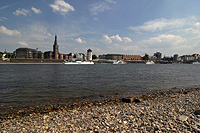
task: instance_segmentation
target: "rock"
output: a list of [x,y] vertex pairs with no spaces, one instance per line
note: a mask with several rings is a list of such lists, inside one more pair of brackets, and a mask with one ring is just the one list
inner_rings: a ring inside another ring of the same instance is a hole
[[177,118],[181,121],[185,121],[189,118],[187,116],[183,115],[182,115]]
[[122,98],[122,102],[131,103],[133,102],[133,98]]
[[193,113],[196,115],[200,115],[200,110],[197,110]]
[[144,98],[136,98],[136,100],[135,98],[133,102],[138,103],[139,103],[145,100]]
[[116,98],[115,101],[117,102],[121,102],[122,100],[123,99]]
[[46,115],[44,115],[43,118],[44,119],[48,118],[48,116]]
[[169,96],[172,98],[176,98],[178,96],[174,94],[173,94]]

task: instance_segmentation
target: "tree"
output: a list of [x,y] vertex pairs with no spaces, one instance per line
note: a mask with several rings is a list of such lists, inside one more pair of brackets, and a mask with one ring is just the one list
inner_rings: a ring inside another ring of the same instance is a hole
[[94,53],[94,55],[92,55],[92,59],[97,59],[97,57]]
[[2,58],[3,54],[4,53],[0,52],[0,58]]
[[5,58],[11,58],[11,54],[9,53],[8,52],[5,56]]
[[47,54],[45,54],[44,57],[45,59],[49,59],[51,57]]
[[146,55],[141,58],[144,60],[148,60],[149,59],[149,55],[148,54],[144,54]]

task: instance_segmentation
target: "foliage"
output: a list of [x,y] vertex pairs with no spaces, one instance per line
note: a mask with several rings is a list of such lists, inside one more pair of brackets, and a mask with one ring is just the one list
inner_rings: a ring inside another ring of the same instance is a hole
[[38,58],[42,58],[42,53],[40,52],[38,52]]
[[92,59],[97,59],[97,57],[94,53],[92,56]]
[[44,55],[45,60],[46,59],[49,59],[50,57],[50,56],[46,54],[47,55]]
[[142,57],[142,60],[148,60],[149,59],[149,55],[148,54],[144,54],[146,55]]

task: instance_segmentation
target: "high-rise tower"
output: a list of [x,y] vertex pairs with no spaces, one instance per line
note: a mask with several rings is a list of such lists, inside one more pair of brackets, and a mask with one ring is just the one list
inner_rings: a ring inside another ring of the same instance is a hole
[[58,59],[59,58],[59,54],[57,40],[57,35],[55,35],[55,39],[53,47],[53,55],[54,59]]

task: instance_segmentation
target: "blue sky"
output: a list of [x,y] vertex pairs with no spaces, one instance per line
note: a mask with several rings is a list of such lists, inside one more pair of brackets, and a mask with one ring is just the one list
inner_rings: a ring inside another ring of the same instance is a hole
[[92,49],[95,55],[113,53],[124,54],[143,55],[146,53],[150,55],[158,51],[167,56],[177,54],[181,55],[186,54],[200,53],[200,7],[199,9],[200,1],[198,0],[118,0],[1,0],[0,5],[0,51],[13,52],[16,48],[22,47],[37,48],[42,52],[52,50],[55,34],[58,36],[59,51],[64,54],[72,52],[73,53],[85,53],[88,48]]

